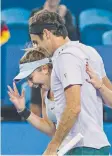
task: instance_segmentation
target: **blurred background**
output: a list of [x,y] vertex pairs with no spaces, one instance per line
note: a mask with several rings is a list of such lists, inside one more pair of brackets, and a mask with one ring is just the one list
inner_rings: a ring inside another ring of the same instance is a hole
[[[12,86],[13,79],[17,74],[19,70],[18,64],[20,59],[24,53],[23,49],[29,46],[30,38],[28,31],[28,21],[31,16],[37,11],[41,9],[50,9],[50,7],[59,8],[59,13],[63,18],[68,31],[69,36],[71,40],[78,40],[87,45],[93,46],[99,53],[103,59],[107,75],[112,82],[112,0],[63,0],[27,0],[29,1],[21,0],[2,0],[1,13],[2,18],[1,23],[1,37],[0,35],[1,41],[1,76],[1,135],[2,147],[1,149],[2,155],[6,155],[27,154],[27,155],[42,154],[47,145],[51,138],[35,129],[31,125],[24,121],[20,117],[16,111],[13,105],[9,100],[7,93],[7,85]],[[29,88],[26,82],[22,81],[17,84],[17,86],[20,92],[23,87],[26,93],[26,106],[33,111],[36,115],[41,116],[41,105],[40,90],[35,88]],[[112,110],[104,105],[104,129],[109,140],[112,145]],[[112,147],[110,151],[112,155]]]

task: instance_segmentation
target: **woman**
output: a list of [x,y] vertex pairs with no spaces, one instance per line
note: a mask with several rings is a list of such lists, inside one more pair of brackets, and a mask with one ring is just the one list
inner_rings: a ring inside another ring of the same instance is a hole
[[25,106],[25,100],[24,91],[23,89],[21,95],[19,95],[15,82],[13,84],[13,90],[9,85],[8,88],[9,89],[8,93],[11,101],[15,106],[19,114],[25,119],[29,122],[35,127],[41,131],[51,136],[53,136],[55,132],[56,127],[55,126],[56,122],[56,118],[54,114],[55,109],[54,106],[53,96],[51,91],[49,90],[50,88],[50,78],[52,67],[52,65],[49,59],[48,58],[44,59],[42,58],[45,58],[44,53],[45,50],[41,48],[35,49],[30,48],[21,59],[20,62],[20,72],[15,78],[15,80],[20,79],[27,78],[28,83],[30,87],[38,87],[38,84],[41,89],[42,105],[42,118],[41,118],[37,116],[33,113],[28,110]]
[[90,76],[90,80],[87,80],[88,82],[92,84],[95,88],[99,90],[100,94],[101,94],[103,99],[106,104],[108,104],[108,106],[112,107],[112,91],[107,88],[103,83],[101,79],[98,78],[97,74],[95,74],[95,73],[91,67],[90,67],[88,63],[86,65],[86,70],[89,76]]

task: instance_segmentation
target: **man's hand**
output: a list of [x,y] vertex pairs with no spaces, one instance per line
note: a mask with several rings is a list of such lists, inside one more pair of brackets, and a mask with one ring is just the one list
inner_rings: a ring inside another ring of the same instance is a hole
[[59,147],[59,146],[58,142],[52,140],[49,144],[47,148],[43,154],[44,155],[53,155],[57,156],[57,151]]

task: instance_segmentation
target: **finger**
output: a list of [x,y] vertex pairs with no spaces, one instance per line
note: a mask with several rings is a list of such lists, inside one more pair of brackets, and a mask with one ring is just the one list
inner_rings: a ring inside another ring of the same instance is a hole
[[93,74],[89,71],[86,71],[90,78],[93,78]]
[[11,93],[8,91],[8,94],[10,98],[14,98],[15,96]]
[[9,100],[13,103],[14,103],[13,100],[13,98],[9,98]]
[[85,80],[89,83],[92,83],[92,81],[88,79]]
[[86,71],[91,71],[92,73],[91,67],[90,69],[89,65],[86,65]]
[[89,71],[90,72],[93,74],[94,74],[94,70],[92,69],[93,68],[88,65],[87,68]]
[[86,66],[88,66],[88,62],[86,62]]
[[19,95],[15,82],[13,82],[13,87],[14,91],[16,94],[16,95],[20,96]]
[[92,72],[94,71],[90,65],[89,65],[87,61],[86,65],[86,69],[87,69]]
[[13,102],[13,99],[11,98],[8,99],[12,102]]
[[14,99],[12,98],[8,99],[13,103],[16,108],[15,102],[14,104]]
[[7,86],[9,90],[13,95],[14,93],[13,89],[9,86]]

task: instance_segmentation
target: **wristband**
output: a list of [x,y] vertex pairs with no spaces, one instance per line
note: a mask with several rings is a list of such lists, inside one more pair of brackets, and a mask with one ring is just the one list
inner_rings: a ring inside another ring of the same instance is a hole
[[18,112],[20,116],[26,120],[30,115],[31,114],[30,109],[29,111],[26,107],[23,111],[19,112]]

